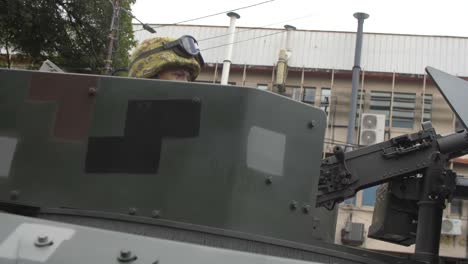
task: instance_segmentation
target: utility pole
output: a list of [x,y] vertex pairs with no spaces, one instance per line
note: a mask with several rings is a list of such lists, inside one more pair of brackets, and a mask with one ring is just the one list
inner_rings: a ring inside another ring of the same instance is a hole
[[105,61],[105,71],[107,75],[110,75],[112,71],[112,60],[113,54],[114,44],[119,26],[119,24],[117,23],[119,16],[120,11],[119,0],[113,0],[112,5],[113,3],[113,12],[111,22],[109,38],[109,42],[106,60]]
[[359,81],[359,77],[361,69],[360,65],[361,59],[362,42],[363,34],[363,26],[364,20],[370,16],[365,13],[356,13],[353,15],[358,21],[358,26],[356,38],[356,45],[355,50],[354,65],[352,71],[352,90],[350,106],[351,109],[349,113],[348,126],[347,140],[347,144],[350,144],[346,148],[347,152],[348,151],[352,150],[352,146],[354,143],[354,137],[356,116],[357,104],[358,91]]
[[231,63],[233,46],[234,44],[236,24],[236,20],[240,18],[240,15],[234,12],[230,12],[226,14],[228,15],[226,16],[230,17],[230,23],[228,39],[228,44],[226,48],[226,52],[225,59],[223,63],[222,73],[221,80],[221,84],[226,85],[228,84],[228,80],[229,76],[230,68]]

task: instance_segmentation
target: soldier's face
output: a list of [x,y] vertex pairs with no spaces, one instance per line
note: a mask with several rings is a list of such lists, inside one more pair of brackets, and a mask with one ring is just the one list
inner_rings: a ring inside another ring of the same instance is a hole
[[188,82],[190,79],[190,75],[188,71],[186,70],[180,69],[176,69],[174,70],[167,70],[163,71],[158,74],[159,79],[166,80],[174,80]]

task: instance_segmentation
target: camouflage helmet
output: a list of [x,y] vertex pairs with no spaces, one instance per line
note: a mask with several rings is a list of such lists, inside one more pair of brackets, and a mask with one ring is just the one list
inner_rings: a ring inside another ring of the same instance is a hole
[[154,49],[162,47],[166,43],[174,41],[176,39],[168,37],[158,37],[144,40],[136,49],[130,57],[129,72],[129,77],[148,78],[155,76],[165,69],[182,68],[187,69],[190,75],[191,81],[195,80],[198,75],[199,75],[201,68],[199,61],[193,57],[188,58],[178,55],[173,49],[168,49],[156,52],[148,52]]

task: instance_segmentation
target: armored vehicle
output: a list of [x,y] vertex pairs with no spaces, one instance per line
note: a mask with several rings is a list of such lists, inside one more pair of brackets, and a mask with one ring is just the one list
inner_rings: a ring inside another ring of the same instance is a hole
[[[448,159],[465,154],[468,149],[468,142],[465,130],[446,136],[439,136],[429,124],[424,124],[421,132],[346,153],[338,146],[333,156],[321,160],[326,119],[322,110],[255,88],[117,77],[11,70],[0,70],[0,208],[3,212],[0,216],[0,259],[2,263],[344,263],[437,263],[440,223],[438,218],[446,198],[463,196],[465,185],[457,182],[456,174],[445,167]],[[334,244],[336,212],[334,205],[361,189],[388,182],[371,235],[382,240],[400,244],[417,244],[415,258],[401,257]],[[428,69],[450,102],[454,86],[468,88],[465,82],[434,69]],[[390,219],[402,221],[401,228],[391,228]],[[404,213],[396,207],[402,200],[407,207]],[[411,192],[397,193],[404,184]],[[451,105],[459,112],[457,101]],[[468,120],[464,111],[459,117]]]

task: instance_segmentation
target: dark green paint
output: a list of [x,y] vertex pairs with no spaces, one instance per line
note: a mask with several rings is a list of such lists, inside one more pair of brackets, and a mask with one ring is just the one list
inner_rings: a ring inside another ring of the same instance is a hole
[[[151,217],[152,210],[160,210],[163,219],[222,228],[287,240],[307,243],[316,239],[334,241],[336,212],[310,207],[310,214],[304,214],[301,209],[303,205],[314,205],[322,152],[325,127],[325,114],[320,110],[278,95],[252,88],[111,77],[99,77],[96,96],[90,98],[94,103],[89,136],[122,136],[125,122],[125,115],[128,100],[201,99],[201,115],[200,134],[198,138],[167,139],[163,140],[158,174],[88,174],[84,172],[87,141],[54,139],[53,132],[56,103],[26,100],[29,83],[32,74],[55,74],[24,71],[0,70],[0,77],[0,136],[12,135],[17,136],[19,140],[9,177],[0,179],[0,200],[9,201],[10,190],[20,190],[19,203],[49,208],[64,207],[127,214],[129,208],[137,208],[137,216]],[[271,175],[247,167],[246,156],[246,144],[249,131],[252,125],[286,135],[284,176]],[[299,210],[291,211],[289,205],[292,200],[298,201]],[[271,177],[273,184],[265,185],[265,177]],[[316,125],[311,129],[306,125],[313,119]]]

